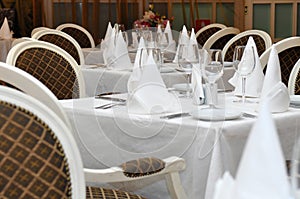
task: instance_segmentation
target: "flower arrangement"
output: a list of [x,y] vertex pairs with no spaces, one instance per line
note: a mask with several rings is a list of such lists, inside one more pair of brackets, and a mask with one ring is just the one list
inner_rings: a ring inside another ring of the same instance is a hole
[[172,17],[169,19],[165,16],[164,15],[160,15],[158,12],[154,11],[154,6],[153,4],[149,4],[149,10],[144,12],[143,18],[135,21],[134,23],[134,27],[139,27],[143,26],[152,27],[156,27],[161,24],[162,28],[166,27],[167,22],[169,21],[170,23],[171,24],[174,19],[174,17]]

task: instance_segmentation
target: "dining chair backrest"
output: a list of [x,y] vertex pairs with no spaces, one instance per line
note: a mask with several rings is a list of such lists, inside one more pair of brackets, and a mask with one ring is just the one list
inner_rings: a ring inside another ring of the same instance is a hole
[[289,77],[288,86],[288,90],[290,95],[300,95],[300,76],[299,72],[300,66],[300,59],[298,59],[298,60],[292,69],[292,70]]
[[227,61],[232,61],[233,57],[234,50],[236,46],[245,46],[247,43],[250,36],[253,37],[255,43],[257,48],[258,54],[259,56],[270,47],[271,47],[272,43],[272,40],[269,34],[264,31],[260,30],[248,30],[243,32],[242,32],[233,37],[232,39],[227,42],[223,49],[224,60]]
[[78,65],[84,65],[84,56],[81,48],[78,42],[72,37],[66,33],[63,32],[58,30],[54,30],[50,29],[51,30],[41,30],[32,35],[32,38],[35,39],[47,42],[49,42],[58,46],[63,49],[71,55],[76,61]]
[[[291,72],[294,66],[300,57],[300,37],[294,36],[296,37],[290,37],[282,40],[274,44],[273,44],[277,50],[280,63],[281,73],[281,77],[283,82],[288,87],[288,83]],[[260,61],[262,67],[264,70],[267,65],[271,48],[270,46],[260,57]]]
[[95,43],[93,38],[91,34],[84,28],[83,27],[76,24],[70,23],[66,23],[58,26],[56,29],[64,32],[68,34],[74,38],[79,44],[81,47],[82,48],[93,48],[95,47]]
[[17,67],[27,72],[36,78],[40,81],[53,92],[55,96],[59,99],[68,99],[85,97],[85,90],[83,77],[81,73],[80,69],[78,65],[71,55],[59,47],[53,44],[46,42],[35,40],[37,41],[25,41],[18,44],[13,47],[9,52],[7,58],[6,63]]
[[213,23],[203,27],[196,32],[196,36],[195,34],[198,44],[200,44],[202,47],[204,44],[208,39],[208,38],[218,31],[224,28],[226,28],[226,26],[222,24],[217,23]]
[[71,127],[70,122],[66,114],[61,105],[58,101],[57,97],[43,84],[33,76],[28,73],[25,71],[13,66],[7,64],[3,62],[0,62],[0,80],[19,90],[20,90],[29,95],[37,99],[42,102],[46,105],[58,115],[68,126],[69,127]]
[[83,169],[83,165],[78,148],[71,132],[61,119],[48,107],[36,99],[20,91],[10,88],[4,86],[0,86],[0,135],[1,139],[0,156],[0,171],[1,181],[0,194],[1,198],[69,198],[80,199],[85,198],[85,183]]
[[203,46],[203,49],[220,49],[222,50],[228,41],[240,32],[240,30],[236,28],[232,27],[227,27],[220,30],[215,33],[207,40]]
[[31,32],[31,37],[36,33],[42,30],[53,30],[51,28],[45,27],[38,27],[34,28]]

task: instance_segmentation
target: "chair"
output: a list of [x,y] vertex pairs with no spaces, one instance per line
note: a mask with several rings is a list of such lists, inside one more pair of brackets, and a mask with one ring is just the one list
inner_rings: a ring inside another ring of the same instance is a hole
[[38,27],[34,28],[31,32],[31,37],[36,33],[42,30],[53,30],[53,29],[46,27]]
[[288,90],[290,95],[300,95],[300,78],[299,74],[300,64],[300,58],[296,63],[292,69],[292,70],[289,77],[288,86]]
[[65,51],[59,47],[53,44],[46,42],[35,40],[37,41],[25,41],[18,44],[13,47],[8,54],[6,62],[11,65],[15,66],[27,72],[36,78],[40,81],[53,92],[55,96],[59,99],[68,99],[85,97],[85,92],[84,81],[80,70],[78,65],[74,59]]
[[[276,48],[279,57],[281,70],[281,75],[283,83],[288,86],[288,83],[291,72],[293,67],[300,57],[300,37],[294,36],[296,37],[290,37],[282,40],[274,44],[273,44]],[[268,48],[260,57],[261,65],[263,69],[266,67],[271,49],[272,48]]]
[[227,61],[232,61],[233,57],[234,50],[235,46],[244,45],[244,47],[247,43],[250,36],[252,36],[256,44],[257,49],[259,57],[266,49],[268,49],[272,44],[272,40],[269,34],[261,30],[249,30],[242,32],[233,37],[232,39],[227,42],[223,49],[224,60]]
[[184,169],[185,165],[183,158],[172,157],[162,160],[151,158],[145,158],[127,162],[118,167],[114,167],[107,169],[84,169],[80,153],[72,134],[60,118],[50,109],[39,101],[34,98],[19,91],[8,87],[0,86],[0,135],[1,139],[0,152],[0,174],[1,178],[0,195],[9,198],[51,198],[76,198],[80,199],[85,198],[108,198],[112,199],[129,198],[138,198],[142,199],[142,197],[117,190],[113,190],[96,187],[85,187],[85,181],[120,182],[137,180],[161,175],[165,175],[170,189],[174,193],[173,198],[186,198],[180,183],[178,171]]
[[0,193],[0,198],[85,198],[85,183],[82,162],[79,151],[70,131],[61,119],[49,108],[36,99],[17,90],[0,85],[0,135],[1,139],[0,146],[0,176],[1,180]]
[[207,40],[208,40],[208,38],[218,31],[224,28],[226,28],[226,26],[222,24],[217,23],[213,23],[203,27],[197,31],[195,36],[196,36],[197,41],[202,47]]
[[84,65],[84,56],[81,48],[77,41],[74,38],[67,34],[61,31],[48,29],[49,30],[41,30],[32,35],[32,38],[35,39],[47,42],[49,42],[58,46],[63,49],[67,52],[75,59],[79,66],[80,65]]
[[207,40],[203,46],[203,49],[223,49],[227,42],[240,32],[240,30],[236,28],[232,27],[227,27],[220,30],[215,33]]
[[42,102],[54,111],[68,126],[68,127],[72,127],[67,116],[61,105],[56,97],[47,87],[34,77],[28,73],[16,67],[7,64],[2,62],[0,62],[0,80],[11,85],[17,89],[18,89]]
[[93,38],[91,34],[84,28],[83,27],[76,24],[69,23],[65,23],[58,26],[56,29],[64,32],[68,34],[74,38],[77,41],[81,47],[82,48],[93,48],[95,47],[95,43]]

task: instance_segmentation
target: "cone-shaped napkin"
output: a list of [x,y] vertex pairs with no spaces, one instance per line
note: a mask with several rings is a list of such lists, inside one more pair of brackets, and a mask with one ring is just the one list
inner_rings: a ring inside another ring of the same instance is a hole
[[[245,51],[250,51],[246,49],[252,48],[254,49],[255,63],[255,67],[252,73],[248,76],[246,81],[245,96],[252,97],[259,97],[261,92],[262,87],[264,78],[264,76],[260,61],[259,56],[257,52],[257,48],[255,43],[252,37],[249,37],[248,41],[247,42]],[[235,87],[234,94],[240,96],[242,95],[242,79],[236,72],[233,77],[229,80],[229,83],[233,85]],[[244,55],[242,56],[246,56],[248,55]]]
[[143,67],[141,77],[137,87],[133,91],[128,97],[127,104],[127,108],[129,113],[138,114],[153,114],[169,112],[174,111],[180,111],[180,104],[178,100],[174,95],[169,93],[162,79],[159,71],[153,57],[149,55],[147,62]]
[[5,39],[11,39],[12,37],[12,32],[10,30],[7,18],[5,16],[5,18],[0,30],[0,38]]
[[136,89],[140,80],[142,71],[143,65],[145,65],[148,57],[146,48],[145,47],[144,39],[142,37],[140,40],[138,49],[136,55],[132,73],[131,74],[128,80],[127,87],[129,95],[130,94]]
[[179,62],[178,61],[179,46],[180,44],[184,44],[188,45],[189,43],[190,38],[187,31],[186,26],[184,25],[180,34],[179,40],[178,42],[178,46],[176,52],[175,57],[173,61],[175,63]]
[[287,110],[288,110],[289,105],[290,101],[290,98],[287,87],[282,83],[281,78],[281,72],[279,59],[277,51],[275,47],[276,46],[272,46],[268,62],[264,81],[261,96],[261,101],[265,101],[265,98],[269,98],[270,104],[270,108],[271,112],[283,112]]

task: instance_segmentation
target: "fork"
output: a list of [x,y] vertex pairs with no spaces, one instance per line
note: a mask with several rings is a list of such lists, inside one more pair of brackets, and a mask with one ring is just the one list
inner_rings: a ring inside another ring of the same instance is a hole
[[125,101],[124,103],[110,103],[102,105],[95,107],[95,109],[108,109],[118,105],[125,105]]

